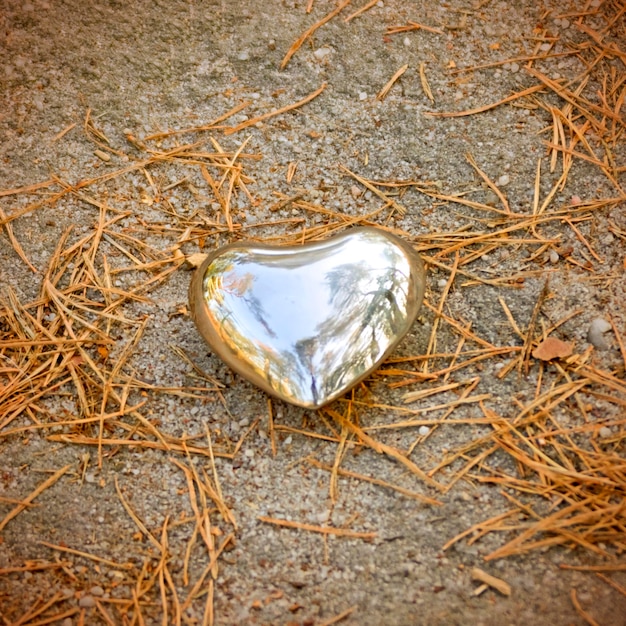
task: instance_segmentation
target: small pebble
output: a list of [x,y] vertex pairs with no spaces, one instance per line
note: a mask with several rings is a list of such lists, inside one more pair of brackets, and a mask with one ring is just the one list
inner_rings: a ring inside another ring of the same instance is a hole
[[518,63],[513,62],[512,64],[511,62],[510,70],[512,73],[516,73],[519,71],[520,67]]
[[327,47],[323,47],[314,51],[313,56],[314,54],[315,58],[321,61],[322,60],[331,53],[331,50]]
[[407,47],[409,47],[411,45],[411,41],[409,37],[405,37],[403,41],[404,45]]
[[438,287],[444,289],[447,284],[447,280],[443,278],[437,282]]
[[611,429],[607,426],[603,426],[599,429],[599,433],[600,437],[604,438],[608,438],[612,433]]
[[354,199],[358,199],[363,193],[362,189],[355,185],[354,184],[351,188],[350,192],[352,196]]
[[112,159],[111,158],[110,154],[104,151],[100,150],[94,150],[94,155],[98,157],[101,161],[108,162]]
[[96,601],[94,597],[90,595],[86,595],[82,597],[81,597],[79,601],[79,607],[84,608],[92,608],[96,606]]
[[550,263],[554,264],[558,263],[559,259],[560,258],[558,253],[554,250],[550,250],[549,257]]
[[496,182],[497,187],[502,187],[508,185],[510,181],[510,178],[508,174],[502,174],[504,175],[500,176]]
[[73,626],[72,618],[68,617],[64,619],[62,623],[62,626]]
[[425,436],[429,434],[430,433],[430,429],[428,426],[424,425],[423,425],[419,427],[418,432],[420,436]]
[[98,585],[96,585],[90,589],[90,593],[94,596],[98,596],[99,597],[104,595],[104,589]]
[[590,343],[599,350],[606,350],[610,348],[610,345],[604,335],[607,332],[612,328],[611,324],[603,318],[599,317],[592,321],[589,327],[587,338]]
[[362,101],[366,100],[368,96],[366,92],[360,92],[359,95],[359,100]]
[[249,51],[245,50],[238,55],[238,60],[243,61],[245,61],[249,59],[250,57]]

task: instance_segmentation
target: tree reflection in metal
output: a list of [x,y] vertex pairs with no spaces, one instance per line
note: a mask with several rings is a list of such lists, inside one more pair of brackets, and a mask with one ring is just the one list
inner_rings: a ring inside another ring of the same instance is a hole
[[423,300],[425,275],[422,261],[410,245],[387,232],[373,228],[354,228],[326,240],[300,246],[278,247],[247,242],[228,245],[211,253],[194,275],[190,289],[190,308],[196,326],[211,348],[234,370],[272,395],[302,407],[317,408],[339,397],[380,365],[411,327]]

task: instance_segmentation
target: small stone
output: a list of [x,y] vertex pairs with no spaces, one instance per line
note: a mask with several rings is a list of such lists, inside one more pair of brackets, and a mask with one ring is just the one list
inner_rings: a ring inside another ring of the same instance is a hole
[[245,50],[244,49],[238,56],[238,60],[243,61],[249,60],[250,56],[249,51]]
[[359,95],[359,100],[362,101],[366,100],[368,98],[368,94],[365,92],[360,92]]
[[351,188],[350,192],[352,196],[354,199],[358,199],[363,193],[362,189],[355,185],[354,184]]
[[540,50],[544,52],[548,52],[550,50],[551,46],[551,44],[549,43],[548,43],[541,44],[540,49]]
[[428,426],[424,425],[423,425],[419,427],[418,432],[420,436],[425,436],[429,434],[430,433],[430,429]]
[[599,436],[602,438],[608,438],[612,433],[611,429],[610,428],[606,426],[602,426],[599,430]]
[[411,45],[411,41],[409,37],[405,37],[403,41],[404,45],[407,47],[409,47]]
[[95,474],[92,472],[87,472],[85,475],[85,482],[91,484],[95,483],[97,479],[96,478]]
[[97,585],[90,589],[90,593],[94,596],[95,596],[99,597],[104,595],[104,589]]
[[276,49],[276,43],[274,39],[270,39],[268,43],[268,47],[270,51],[271,49],[272,51]]
[[82,597],[81,597],[79,601],[79,607],[84,608],[92,608],[96,606],[96,601],[94,597],[90,595],[86,595]]
[[510,176],[507,174],[502,174],[504,175],[500,176],[496,182],[497,187],[503,187],[509,184],[510,182]]
[[315,50],[313,54],[315,58],[321,61],[322,60],[331,53],[331,52],[330,48],[326,47],[322,47],[316,50]]
[[558,263],[559,259],[560,258],[558,253],[554,250],[550,250],[549,257],[550,263],[554,264]]
[[100,150],[94,150],[94,155],[104,162],[108,162],[112,159],[111,158],[110,154],[104,151]]
[[62,626],[73,626],[72,618],[68,617],[64,619],[62,623]]
[[443,278],[439,280],[437,284],[439,288],[445,288],[447,284],[447,280]]
[[610,345],[604,335],[607,332],[612,328],[611,324],[606,320],[604,318],[598,317],[591,322],[588,332],[587,339],[593,346],[600,350],[606,350],[610,348]]
[[513,62],[512,64],[511,62],[510,70],[512,73],[516,73],[519,71],[520,67],[518,63]]

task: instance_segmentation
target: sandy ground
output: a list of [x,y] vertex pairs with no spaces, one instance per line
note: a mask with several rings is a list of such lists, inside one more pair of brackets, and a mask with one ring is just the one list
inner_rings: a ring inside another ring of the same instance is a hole
[[[262,2],[4,0],[0,4],[0,487],[0,613],[5,624],[333,624],[626,624],[624,421],[625,253],[626,230],[624,121],[626,16],[622,2],[382,1],[348,20],[366,2],[349,2],[286,58],[295,41],[337,6],[327,0]],[[316,413],[269,398],[227,369],[204,345],[187,314],[188,257],[240,239],[293,244],[339,231],[355,223],[387,228],[416,245],[429,267],[426,303],[417,323],[388,362],[347,397]],[[549,335],[568,344],[565,354],[549,362],[531,353]],[[430,115],[472,110],[462,117]],[[475,567],[497,579],[484,583]]]

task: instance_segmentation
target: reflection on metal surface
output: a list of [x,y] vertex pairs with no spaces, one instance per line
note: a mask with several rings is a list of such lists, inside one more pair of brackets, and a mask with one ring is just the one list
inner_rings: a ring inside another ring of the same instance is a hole
[[190,290],[190,305],[192,316],[201,334],[216,353],[236,371],[271,394],[299,406],[316,408],[338,397],[377,367],[407,332],[415,319],[424,294],[424,270],[421,260],[409,245],[386,232],[372,228],[355,228],[324,241],[295,247],[277,247],[246,243],[228,245],[211,254],[195,273]]

